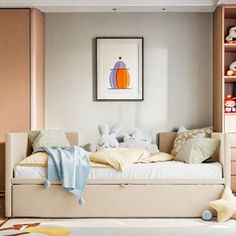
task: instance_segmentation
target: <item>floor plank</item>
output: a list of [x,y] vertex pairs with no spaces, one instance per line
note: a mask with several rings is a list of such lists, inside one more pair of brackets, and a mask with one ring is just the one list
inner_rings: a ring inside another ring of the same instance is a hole
[[5,208],[4,201],[5,203],[4,197],[0,197],[0,225],[2,220],[3,221],[5,218]]

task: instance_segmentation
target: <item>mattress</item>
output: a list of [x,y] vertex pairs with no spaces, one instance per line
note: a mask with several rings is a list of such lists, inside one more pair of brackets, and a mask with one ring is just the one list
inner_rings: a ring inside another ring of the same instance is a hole
[[[112,168],[104,168],[96,167],[92,168],[90,174],[89,178],[92,179],[151,179],[174,178],[205,178],[209,179],[216,178],[222,178],[222,166],[219,162],[196,164],[186,164],[181,162],[175,161],[166,161],[168,162],[163,162],[143,164],[140,163],[131,165],[123,171],[117,171]],[[14,178],[47,178],[47,167],[42,167],[16,166],[14,169]]]

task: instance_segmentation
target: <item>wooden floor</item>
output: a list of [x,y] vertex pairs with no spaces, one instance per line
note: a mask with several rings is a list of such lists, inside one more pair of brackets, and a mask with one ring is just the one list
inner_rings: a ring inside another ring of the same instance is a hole
[[5,216],[4,201],[4,197],[0,197],[0,224],[5,220]]

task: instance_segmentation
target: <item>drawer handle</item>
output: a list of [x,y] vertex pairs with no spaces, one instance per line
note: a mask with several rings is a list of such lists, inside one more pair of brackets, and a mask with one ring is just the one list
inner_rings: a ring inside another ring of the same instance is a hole
[[119,185],[123,188],[129,185],[127,184],[121,184]]

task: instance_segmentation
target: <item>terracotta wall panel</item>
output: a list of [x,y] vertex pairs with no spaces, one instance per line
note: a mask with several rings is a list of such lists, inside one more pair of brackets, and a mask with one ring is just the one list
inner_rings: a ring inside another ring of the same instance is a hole
[[44,25],[45,27],[44,18],[44,14],[36,9],[32,9],[31,12],[31,129],[36,130],[44,128],[44,124],[45,116],[44,111],[45,103],[44,99],[45,73],[45,32]]
[[4,142],[6,133],[10,131],[24,131],[30,129],[30,51],[30,9],[1,9],[0,12],[0,191],[4,190]]

